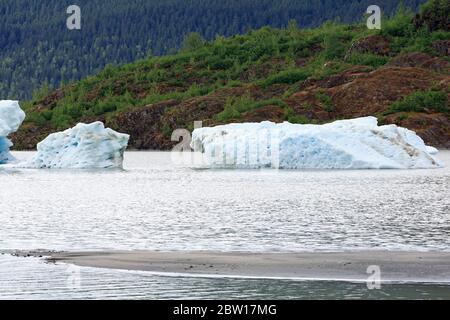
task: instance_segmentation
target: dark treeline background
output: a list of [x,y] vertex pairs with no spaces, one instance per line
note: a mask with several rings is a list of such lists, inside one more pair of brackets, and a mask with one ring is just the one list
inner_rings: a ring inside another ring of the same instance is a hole
[[[185,35],[190,32],[199,32],[207,41],[218,35],[231,35],[241,33],[267,25],[284,28],[290,19],[295,19],[300,27],[315,27],[328,20],[337,20],[343,22],[355,22],[362,21],[366,8],[375,1],[370,0],[189,0],[14,0],[0,0],[0,99],[23,99],[30,98],[33,90],[46,85],[54,87],[99,71],[107,64],[116,64],[128,62],[151,55],[161,55],[174,52],[179,48]],[[75,3],[81,7],[82,27],[81,31],[71,31],[66,28],[66,7]],[[391,15],[399,5],[401,1],[387,0],[376,0],[385,15]],[[424,0],[402,0],[403,5],[415,11]]]

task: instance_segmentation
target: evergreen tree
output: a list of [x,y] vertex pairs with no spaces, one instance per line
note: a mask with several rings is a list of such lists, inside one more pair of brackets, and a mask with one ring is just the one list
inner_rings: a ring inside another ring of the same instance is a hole
[[[244,33],[265,26],[284,27],[289,20],[295,19],[299,28],[316,27],[328,20],[339,20],[343,22],[359,22],[372,0],[230,0],[226,1],[212,0],[107,0],[76,0],[81,9],[82,30],[72,32],[66,28],[66,8],[74,2],[67,0],[0,0],[0,7],[0,98],[20,99],[29,98],[34,89],[41,87],[47,81],[50,87],[57,87],[62,80],[67,83],[98,72],[108,64],[121,64],[153,55],[162,55],[176,52],[181,48],[188,50],[200,46],[202,37],[210,41],[218,35],[227,36]],[[399,1],[385,0],[378,0],[377,4],[382,8],[384,14],[389,15],[394,12]],[[403,0],[405,5],[415,11],[424,0]],[[448,16],[448,0],[432,0],[434,4],[447,4],[447,11],[441,11]],[[270,43],[263,46],[255,44],[261,50],[270,50]],[[191,33],[184,43],[183,38],[187,33]],[[295,29],[292,21],[288,27]]]
[[195,32],[191,32],[186,35],[183,41],[182,47],[182,51],[193,51],[198,49],[204,46],[205,41],[203,38],[199,33]]

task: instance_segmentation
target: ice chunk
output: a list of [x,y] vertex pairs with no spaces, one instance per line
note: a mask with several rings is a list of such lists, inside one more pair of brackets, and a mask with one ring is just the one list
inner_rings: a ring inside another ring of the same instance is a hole
[[6,137],[10,134],[18,130],[20,126],[25,118],[25,114],[20,107],[18,101],[2,100],[0,103],[0,164],[3,164],[15,160],[10,153],[9,150],[12,145],[11,141]]
[[8,139],[4,137],[0,137],[0,164],[4,164],[8,162],[13,161],[14,159],[11,154],[10,155],[9,149],[12,145],[12,144],[9,139]]
[[203,166],[211,168],[251,168],[272,167],[286,169],[388,169],[433,168],[442,166],[439,160],[432,155],[438,150],[426,146],[423,140],[410,130],[393,125],[379,126],[376,117],[366,117],[352,120],[343,120],[323,125],[303,125],[287,123],[277,124],[271,122],[232,124],[208,128],[196,129],[193,133],[191,145],[195,152],[203,152]]
[[0,103],[0,137],[5,137],[14,132],[17,131],[20,126],[25,118],[25,114],[19,105],[18,101],[2,100]]
[[116,132],[113,129],[105,128],[102,122],[96,122],[89,124],[79,123],[73,128],[60,132],[51,134],[44,140],[37,145],[37,152],[31,159],[20,164],[19,167],[36,168],[68,168],[79,169],[102,168],[122,168],[123,160],[123,155],[128,143],[129,135]]

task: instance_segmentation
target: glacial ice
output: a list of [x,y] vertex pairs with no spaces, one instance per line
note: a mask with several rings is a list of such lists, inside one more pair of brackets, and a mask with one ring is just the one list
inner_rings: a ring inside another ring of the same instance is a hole
[[20,167],[29,168],[46,168],[83,169],[110,168],[122,168],[123,162],[123,154],[128,144],[129,135],[116,132],[109,128],[105,128],[103,122],[96,122],[89,124],[79,123],[74,128],[68,129],[62,132],[53,133],[37,145],[37,152],[31,159],[19,164]]
[[194,130],[191,145],[195,152],[202,152],[202,162],[201,166],[209,168],[259,168],[268,167],[284,169],[402,169],[435,168],[442,166],[441,162],[433,155],[438,152],[435,148],[426,146],[423,140],[412,131],[395,125],[378,126],[378,121],[374,116],[349,120],[343,120],[323,125],[303,125],[287,123],[277,124],[271,122],[232,124],[213,127],[207,127]]
[[2,100],[0,103],[0,164],[5,164],[5,163],[13,161],[14,159],[10,153],[9,150],[12,145],[11,141],[6,137],[10,134],[17,131],[20,126],[25,118],[25,114],[20,107],[18,101]]

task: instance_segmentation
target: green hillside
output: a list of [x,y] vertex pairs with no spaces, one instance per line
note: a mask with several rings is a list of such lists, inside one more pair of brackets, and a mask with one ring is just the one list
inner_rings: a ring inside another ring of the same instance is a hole
[[[0,73],[0,98],[5,99],[30,99],[32,92],[46,82],[52,87],[58,87],[62,81],[66,83],[100,72],[107,64],[123,64],[154,55],[160,55],[177,52],[184,36],[190,32],[199,32],[206,40],[212,40],[217,35],[227,36],[244,33],[251,29],[257,29],[263,26],[284,27],[289,19],[297,19],[300,27],[316,27],[328,20],[338,19],[343,22],[352,22],[359,21],[361,15],[372,2],[368,0],[203,0],[78,0],[74,3],[81,7],[81,30],[69,31],[66,27],[67,7],[75,2],[69,0],[1,0],[0,5]],[[398,1],[386,0],[378,0],[377,4],[382,8],[384,14],[389,15],[395,10]],[[425,0],[402,0],[406,7],[415,9]]]
[[202,120],[207,125],[232,122],[269,120],[299,123],[321,123],[337,119],[371,115],[376,115],[384,123],[397,123],[415,130],[428,142],[441,146],[450,145],[449,90],[449,6],[447,1],[436,0],[429,2],[418,16],[400,9],[393,18],[383,20],[382,30],[368,30],[365,25],[349,25],[329,22],[316,29],[301,29],[291,20],[286,28],[280,29],[268,27],[227,38],[218,36],[214,41],[206,42],[196,33],[187,36],[179,53],[161,57],[153,57],[117,67],[108,66],[98,74],[50,92],[45,87],[36,92],[32,100],[21,104],[27,112],[26,123],[13,139],[18,149],[34,148],[35,144],[48,133],[67,128],[81,121],[101,120],[114,129],[131,134],[131,147],[142,149],[168,149],[174,144],[170,140],[171,131],[177,128],[192,128],[193,121]]

